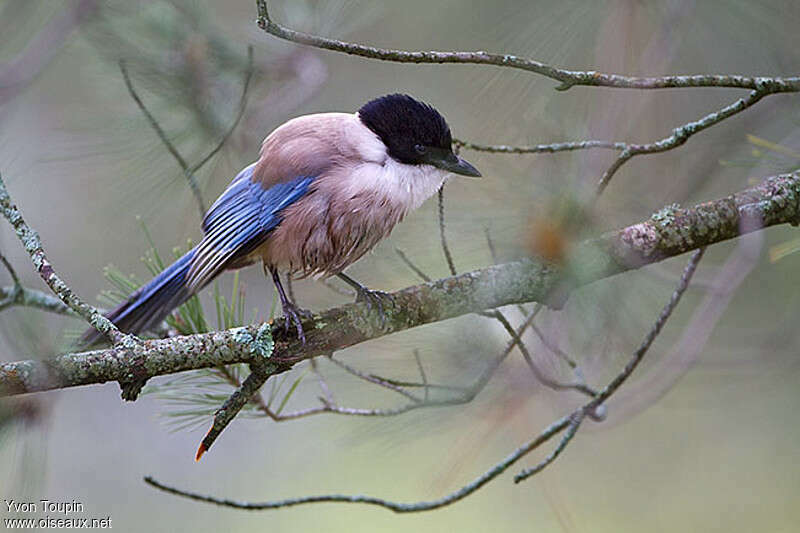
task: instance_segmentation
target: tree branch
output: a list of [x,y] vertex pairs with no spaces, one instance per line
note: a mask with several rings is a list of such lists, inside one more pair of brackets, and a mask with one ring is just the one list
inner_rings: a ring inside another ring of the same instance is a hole
[[683,88],[694,87],[723,87],[759,90],[768,88],[769,92],[800,92],[800,77],[775,78],[771,77],[753,77],[737,75],[683,75],[656,77],[635,77],[591,71],[575,71],[559,68],[534,60],[507,54],[496,54],[483,51],[468,52],[464,51],[409,51],[379,48],[317,36],[293,30],[275,22],[270,18],[266,0],[256,0],[258,14],[257,23],[264,31],[279,38],[300,44],[362,57],[400,63],[419,63],[438,64],[449,63],[490,65],[524,70],[545,76],[559,82],[556,90],[565,90],[575,86],[592,86],[641,89]]
[[[494,266],[407,288],[394,293],[395,307],[387,310],[385,329],[363,303],[349,304],[322,312],[304,322],[307,345],[283,333],[281,318],[271,327],[276,347],[269,360],[277,366],[272,374],[286,371],[297,362],[345,348],[375,338],[421,325],[510,304],[547,300],[555,286],[572,288],[767,227],[787,223],[797,225],[800,220],[800,173],[772,176],[756,186],[724,198],[683,209],[676,206],[664,208],[645,221],[579,244],[572,255],[569,277],[554,265],[531,260],[523,260]],[[258,338],[259,324],[225,331],[141,342],[133,349],[111,349],[61,355],[46,361],[19,361],[0,365],[0,396],[112,381],[129,380],[131,375],[142,378],[253,360],[253,339]],[[39,242],[23,237],[23,242],[30,242],[33,255],[41,250]],[[3,188],[0,202],[6,205],[11,202]]]

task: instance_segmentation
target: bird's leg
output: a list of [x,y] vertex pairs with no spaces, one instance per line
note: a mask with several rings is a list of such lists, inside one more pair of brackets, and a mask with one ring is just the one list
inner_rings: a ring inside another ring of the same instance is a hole
[[305,345],[306,341],[301,321],[301,317],[307,317],[312,316],[310,312],[302,309],[297,306],[288,298],[280,280],[277,269],[271,266],[265,265],[265,271],[268,269],[272,277],[273,282],[278,292],[281,303],[285,321],[284,322],[285,331],[288,333],[290,321],[294,323],[296,327],[297,335],[301,342]]
[[394,307],[394,302],[393,297],[388,293],[381,291],[369,289],[344,273],[340,273],[336,275],[338,277],[353,288],[357,292],[356,302],[365,302],[370,311],[374,303],[381,320],[381,327],[385,327],[386,317],[383,304],[384,300],[388,301]]

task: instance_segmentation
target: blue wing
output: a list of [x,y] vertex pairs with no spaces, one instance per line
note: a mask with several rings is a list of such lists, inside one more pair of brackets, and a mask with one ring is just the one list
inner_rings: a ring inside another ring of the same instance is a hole
[[243,257],[260,245],[271,231],[280,223],[282,210],[307,194],[314,177],[301,176],[286,182],[276,184],[267,189],[263,188],[260,183],[251,181],[254,164],[241,171],[226,190],[210,208],[203,221],[204,238],[197,247],[188,274],[188,285],[191,291],[198,290],[211,280],[233,260]]

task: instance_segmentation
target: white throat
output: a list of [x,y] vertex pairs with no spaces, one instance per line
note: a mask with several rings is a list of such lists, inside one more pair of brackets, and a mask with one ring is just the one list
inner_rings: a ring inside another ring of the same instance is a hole
[[391,186],[391,197],[403,202],[409,211],[417,208],[439,190],[449,173],[431,165],[413,165],[401,163],[388,156],[383,166],[383,174],[382,179]]
[[405,212],[416,209],[426,200],[439,190],[449,173],[431,165],[414,165],[402,163],[389,156],[385,145],[376,134],[365,127],[356,114],[348,132],[348,137],[358,149],[360,158],[364,163],[351,174],[349,186],[351,194],[367,190],[378,196],[388,199],[391,203],[401,206]]

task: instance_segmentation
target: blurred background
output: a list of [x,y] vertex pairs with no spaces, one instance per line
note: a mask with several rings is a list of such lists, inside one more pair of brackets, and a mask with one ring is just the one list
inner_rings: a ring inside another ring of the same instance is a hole
[[[192,459],[211,418],[201,415],[176,431],[175,406],[151,394],[123,404],[116,384],[78,388],[4,401],[0,435],[0,497],[19,501],[78,500],[87,516],[111,516],[115,530],[270,531],[520,531],[792,531],[800,521],[799,372],[797,321],[800,315],[798,231],[786,225],[710,248],[689,291],[636,374],[609,403],[605,423],[586,422],[564,454],[548,470],[517,486],[509,472],[458,504],[433,512],[405,516],[359,505],[323,504],[252,513],[212,507],[160,493],[141,482],[144,475],[199,492],[252,502],[324,493],[367,494],[406,502],[437,498],[466,484],[583,400],[578,394],[542,388],[515,351],[472,403],[379,419],[327,415],[280,423],[263,418],[237,418],[199,464]],[[150,276],[141,259],[150,247],[142,222],[163,257],[201,235],[196,201],[182,172],[129,94],[118,63],[124,60],[132,85],[189,165],[197,163],[224,137],[236,118],[247,70],[252,70],[244,116],[219,152],[195,174],[207,206],[242,166],[256,159],[262,137],[291,116],[322,111],[354,111],[369,99],[390,92],[407,92],[436,106],[447,118],[456,137],[479,143],[530,144],[587,139],[650,143],[746,94],[729,88],[638,91],[577,87],[558,93],[549,79],[521,71],[465,65],[407,65],[377,62],[293,45],[259,31],[252,1],[8,1],[0,2],[0,173],[27,220],[40,233],[52,264],[79,295],[99,305],[108,264],[143,281]],[[712,73],[788,76],[800,73],[800,4],[792,1],[437,1],[270,1],[273,18],[295,29],[379,46],[409,49],[477,49],[518,54],[567,68],[645,75]],[[632,159],[616,176],[580,232],[592,234],[640,221],[668,203],[690,204],[723,196],[800,165],[800,95],[778,95],[692,138],[675,151]],[[464,152],[485,179],[449,181],[445,196],[447,232],[457,269],[464,271],[491,265],[487,231],[502,263],[528,254],[532,224],[588,192],[616,154],[606,151],[511,156]],[[619,371],[670,296],[687,256],[581,288],[560,312],[543,311],[537,322],[549,339],[576,358],[589,385],[600,388]],[[506,346],[507,335],[496,321],[470,315],[398,334],[341,352],[336,357],[363,370],[400,379],[417,379],[416,348],[431,382],[466,385]],[[432,278],[449,275],[439,242],[436,203],[432,199],[348,272],[372,288],[394,290],[419,282],[394,252],[399,247]],[[70,333],[84,328],[78,320],[17,308],[0,312],[0,359],[8,361],[61,353]],[[392,407],[402,400],[319,362],[338,403],[352,407]],[[242,272],[248,319],[267,319],[273,299],[271,284],[255,266]],[[8,225],[1,223],[0,248],[28,287],[45,290]],[[310,279],[294,284],[300,304],[318,311],[350,300]],[[318,380],[305,374],[285,410],[317,405]],[[529,332],[525,338],[541,367],[566,379],[569,371]],[[518,465],[533,465],[549,451],[546,447]],[[226,273],[219,290],[228,295],[234,280]],[[213,318],[213,298],[205,293],[201,299]],[[307,362],[293,371],[287,386],[306,370]],[[516,325],[523,315],[507,310]],[[3,269],[0,284],[12,284]]]

